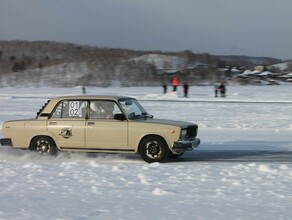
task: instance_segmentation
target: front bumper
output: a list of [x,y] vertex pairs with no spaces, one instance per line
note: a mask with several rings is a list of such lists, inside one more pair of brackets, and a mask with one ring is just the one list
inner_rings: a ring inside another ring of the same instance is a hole
[[182,140],[175,142],[174,143],[172,147],[173,150],[176,151],[190,151],[199,146],[200,142],[200,139],[196,138],[195,139],[189,140]]
[[1,139],[0,140],[0,144],[3,146],[12,146],[12,140],[9,138],[3,138]]

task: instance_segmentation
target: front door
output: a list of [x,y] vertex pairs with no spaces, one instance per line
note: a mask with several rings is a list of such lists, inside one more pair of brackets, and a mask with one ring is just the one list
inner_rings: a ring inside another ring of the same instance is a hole
[[127,120],[122,121],[114,119],[114,115],[122,113],[118,106],[115,102],[111,101],[101,101],[95,100],[97,101],[91,101],[90,108],[98,113],[96,114],[90,113],[89,118],[86,123],[86,148],[91,149],[111,151],[129,151],[128,144],[128,124]]

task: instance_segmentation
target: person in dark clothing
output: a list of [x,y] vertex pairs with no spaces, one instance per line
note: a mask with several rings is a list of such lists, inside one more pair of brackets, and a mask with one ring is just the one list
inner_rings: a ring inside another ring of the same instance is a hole
[[184,96],[184,97],[188,97],[188,94],[189,86],[187,82],[185,82],[183,86]]
[[84,96],[86,93],[86,89],[84,85],[82,88],[82,92]]
[[219,92],[220,90],[221,97],[226,97],[226,87],[224,83],[222,82],[219,87]]
[[163,93],[166,94],[167,92],[167,86],[164,82],[163,87]]
[[219,88],[219,84],[217,83],[215,83],[214,86],[215,97],[217,98],[218,96]]

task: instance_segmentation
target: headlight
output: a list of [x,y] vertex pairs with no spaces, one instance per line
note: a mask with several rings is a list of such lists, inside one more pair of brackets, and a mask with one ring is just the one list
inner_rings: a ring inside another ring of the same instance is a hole
[[186,138],[187,134],[187,129],[182,129],[181,131],[180,138]]

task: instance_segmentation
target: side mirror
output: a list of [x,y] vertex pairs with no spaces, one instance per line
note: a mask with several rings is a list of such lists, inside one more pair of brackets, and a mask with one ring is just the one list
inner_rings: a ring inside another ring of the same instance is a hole
[[125,105],[128,106],[132,105],[134,103],[130,100],[129,100],[125,102]]
[[114,117],[114,119],[122,121],[126,120],[126,118],[124,114],[115,114]]

